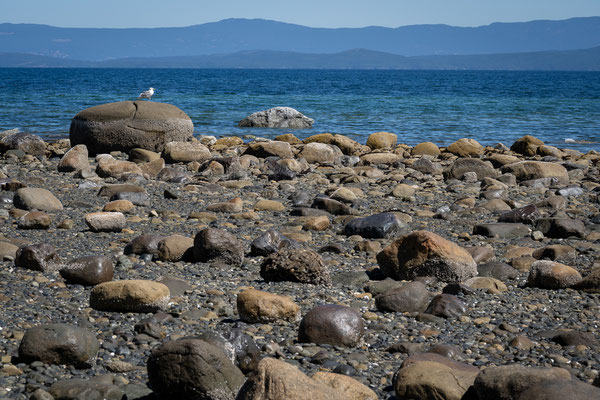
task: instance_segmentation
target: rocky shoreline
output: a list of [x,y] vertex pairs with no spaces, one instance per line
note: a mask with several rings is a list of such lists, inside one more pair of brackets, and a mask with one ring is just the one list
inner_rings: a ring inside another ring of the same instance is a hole
[[[207,137],[165,143],[161,153],[142,148],[90,155],[84,142],[72,147],[68,139],[47,144],[35,137],[10,132],[2,135],[0,163],[0,246],[2,290],[0,294],[0,397],[9,399],[110,398],[205,398],[224,399],[303,398],[389,399],[598,398],[600,382],[600,302],[600,154],[553,148],[528,135],[510,145],[483,146],[471,139],[462,139],[443,149],[428,141],[413,147],[397,144],[396,134],[375,132],[364,145],[341,135],[318,134],[302,141],[287,133],[275,140]],[[211,380],[183,373],[198,369]]]

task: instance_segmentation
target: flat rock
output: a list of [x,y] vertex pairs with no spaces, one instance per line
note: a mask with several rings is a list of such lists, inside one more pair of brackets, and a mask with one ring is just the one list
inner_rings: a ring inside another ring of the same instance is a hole
[[88,399],[121,400],[124,395],[123,391],[117,386],[103,381],[102,376],[89,379],[70,379],[57,381],[50,387],[49,392],[55,400]]
[[510,238],[521,237],[529,235],[531,230],[527,225],[516,223],[485,223],[476,225],[473,230],[473,235],[481,235],[486,237],[499,238]]
[[425,310],[432,297],[425,285],[419,282],[414,281],[412,282],[406,282],[401,286],[388,291],[375,297],[375,301],[377,309],[383,312],[387,311],[400,312],[421,312]]
[[51,211],[59,211],[63,210],[63,205],[49,190],[41,188],[25,187],[17,190],[14,196],[13,201],[14,206],[18,208],[28,210]]
[[166,307],[170,297],[170,292],[166,285],[156,282],[144,280],[121,280],[102,283],[94,287],[90,294],[90,307],[102,311],[133,312],[155,312]]
[[125,227],[126,223],[126,219],[123,213],[117,212],[93,212],[85,215],[84,219],[87,225],[92,232],[120,232]]
[[125,102],[109,103],[89,108],[78,113],[71,122],[69,137],[72,145],[85,144],[91,154],[114,151],[121,151],[126,152],[135,148],[141,148],[157,152],[162,151],[168,142],[177,141],[184,141],[193,136],[193,124],[190,118],[180,109],[172,105],[163,103],[144,101],[123,101]]
[[600,388],[594,386],[578,380],[573,380],[569,381],[545,382],[531,387],[525,391],[519,396],[518,400],[581,400],[596,399],[600,398]]
[[194,161],[201,162],[209,159],[212,157],[209,149],[199,142],[193,142],[174,141],[166,143],[163,154],[165,160],[170,163],[175,163],[179,162],[188,163]]
[[517,270],[508,264],[502,262],[496,261],[492,261],[477,266],[478,271],[478,275],[482,277],[491,277],[499,280],[504,282],[505,281],[514,279],[518,277],[519,273]]
[[556,163],[537,161],[521,161],[516,163],[503,166],[501,170],[504,173],[511,173],[516,176],[517,181],[524,181],[547,178],[555,178],[559,182],[566,183],[570,180],[566,169],[560,164]]

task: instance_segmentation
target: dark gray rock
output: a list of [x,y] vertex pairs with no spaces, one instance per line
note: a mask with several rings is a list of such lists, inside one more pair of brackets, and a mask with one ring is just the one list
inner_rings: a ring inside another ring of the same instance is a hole
[[355,215],[356,211],[347,205],[339,201],[332,199],[324,197],[316,197],[313,201],[311,207],[314,208],[324,210],[333,215]]
[[507,264],[502,262],[496,261],[493,261],[483,264],[477,266],[478,272],[478,276],[485,277],[491,277],[499,280],[504,282],[510,280],[517,278],[519,274],[518,270]]
[[129,184],[113,184],[109,185],[105,185],[101,187],[97,195],[101,197],[106,197],[110,198],[116,194],[124,192],[146,193],[146,190],[142,187],[137,185]]
[[17,131],[3,135],[0,141],[0,153],[4,153],[10,150],[19,150],[24,152],[24,153],[36,156],[41,156],[45,154],[46,144],[39,136],[33,134],[21,132]]
[[453,282],[455,283],[450,283],[443,288],[442,291],[443,294],[447,294],[456,296],[460,294],[465,295],[472,295],[476,293],[475,289],[474,289],[469,286],[465,284],[459,283]]
[[373,281],[369,282],[369,284],[365,286],[365,291],[372,294],[373,298],[374,298],[387,292],[390,291],[401,288],[405,282],[400,282],[390,278],[380,281]]
[[531,387],[519,396],[517,400],[579,400],[600,399],[600,388],[594,386],[578,380],[569,380],[571,381],[545,382]]
[[307,117],[293,108],[287,107],[275,107],[273,108],[253,113],[242,120],[237,124],[241,127],[257,127],[280,128],[303,129],[311,128],[314,121],[313,119]]
[[476,225],[473,230],[473,234],[477,235],[481,235],[487,237],[506,238],[510,238],[521,237],[529,235],[531,231],[529,227],[523,224],[517,223],[487,223]]
[[71,261],[59,270],[60,274],[68,283],[80,284],[86,286],[93,286],[103,282],[107,282],[113,280],[114,267],[111,259],[105,256],[99,255],[88,256],[80,257]]
[[153,350],[148,360],[148,375],[151,387],[160,398],[169,399],[195,400],[199,399],[216,400],[233,400],[244,382],[245,378],[241,371],[229,360],[223,350],[202,340],[196,339],[181,339],[181,340],[165,342]]
[[526,206],[507,211],[501,214],[498,218],[498,222],[509,223],[518,223],[533,224],[541,215],[538,209],[535,205],[531,204]]
[[425,311],[425,313],[444,318],[458,318],[466,312],[466,306],[464,302],[454,295],[446,294],[440,294],[433,298]]
[[552,337],[552,341],[562,346],[573,346],[582,345],[587,346],[591,348],[595,348],[599,345],[598,341],[592,333],[572,330],[573,331],[562,332]]
[[46,243],[40,243],[21,247],[16,251],[15,265],[18,267],[44,272],[56,269],[60,262],[60,258],[53,246]]
[[196,234],[194,241],[194,245],[193,252],[195,261],[206,262],[216,262],[234,266],[241,266],[244,258],[244,250],[240,241],[232,234],[224,230],[213,228],[205,228]]
[[123,391],[117,386],[103,381],[100,376],[89,379],[74,379],[62,380],[55,383],[50,387],[49,392],[56,400],[94,400],[98,399],[107,400],[122,400],[124,395]]
[[276,230],[269,230],[252,241],[250,256],[267,256],[276,252],[283,248],[289,247],[292,248],[296,248],[300,247],[300,244],[287,238]]
[[320,255],[312,250],[306,249],[292,249],[284,248],[266,258],[261,265],[260,276],[268,282],[275,282],[286,281],[317,284],[331,284],[329,273]]
[[393,213],[379,213],[363,218],[356,218],[347,223],[344,229],[345,234],[349,236],[354,235],[359,235],[365,238],[385,238],[386,236],[395,234],[402,228],[407,226]]
[[460,179],[466,172],[474,172],[477,176],[477,180],[481,180],[486,177],[496,177],[497,173],[491,162],[475,158],[459,158],[454,163],[446,174],[446,179],[453,179],[451,178]]
[[162,152],[167,142],[187,141],[193,134],[193,124],[190,118],[181,110],[173,105],[155,102],[137,101],[125,101],[99,105],[79,112],[73,119],[71,123],[69,136],[72,146],[79,144],[85,144],[91,154],[106,153],[117,150],[127,152],[135,148],[140,148],[157,152]]
[[253,338],[244,333],[241,329],[232,329],[230,332],[224,335],[214,331],[206,331],[201,333],[197,338],[214,345],[222,349],[233,363],[244,373],[248,373],[255,370],[261,358],[261,352]]
[[72,365],[78,368],[88,368],[95,358],[99,349],[99,343],[94,334],[86,330],[73,325],[57,323],[57,324],[40,325],[27,330],[21,341],[18,352],[20,361],[27,363],[35,361],[41,361],[48,364],[65,364]]
[[158,243],[165,238],[165,236],[150,234],[144,234],[135,238],[129,243],[125,247],[124,254],[135,254],[139,255],[146,254],[158,255]]
[[375,298],[376,306],[379,311],[410,312],[421,312],[425,310],[431,298],[431,296],[426,286],[419,282],[411,281],[413,282],[407,282],[398,288],[386,292],[380,295]]
[[300,324],[298,340],[303,343],[330,344],[338,346],[343,346],[352,347],[357,345],[360,341],[364,333],[364,324],[361,315],[353,309],[345,306],[328,304],[315,307],[305,315]]
[[586,234],[586,229],[583,221],[566,218],[544,218],[536,220],[535,228],[543,233],[546,237],[553,238],[568,238],[570,237],[585,238]]
[[551,368],[545,369],[528,367],[517,364],[512,365],[494,366],[483,369],[477,376],[474,383],[474,387],[479,399],[518,399],[521,394],[531,388],[540,384],[547,384],[558,381],[566,381],[570,380],[570,375],[566,370],[557,368]]

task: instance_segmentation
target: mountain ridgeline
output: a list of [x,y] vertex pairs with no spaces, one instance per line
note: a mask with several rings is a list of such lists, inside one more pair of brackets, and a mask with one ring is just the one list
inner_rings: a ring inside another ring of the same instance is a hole
[[325,29],[257,19],[232,19],[180,28],[138,28],[126,29],[60,28],[43,25],[23,24],[0,24],[0,67],[61,67],[166,68],[307,68],[364,69],[498,69],[521,70],[600,70],[600,17],[587,17],[556,21],[535,21],[520,23],[498,23],[477,27],[455,27],[444,25],[418,25],[395,28],[376,27]]

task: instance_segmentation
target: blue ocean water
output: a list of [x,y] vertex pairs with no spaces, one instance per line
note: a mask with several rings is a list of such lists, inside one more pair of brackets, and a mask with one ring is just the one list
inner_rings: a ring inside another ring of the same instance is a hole
[[[343,134],[364,143],[370,133],[384,130],[398,134],[400,142],[412,145],[424,141],[447,145],[462,137],[473,138],[488,146],[499,142],[509,145],[525,134],[533,135],[551,145],[582,150],[600,150],[600,72],[425,71],[371,70],[260,70],[186,69],[0,69],[0,130],[16,128],[48,138],[67,138],[71,119],[79,111],[102,103],[135,99],[140,92],[151,86],[157,89],[153,100],[176,105],[190,116],[195,126],[195,133],[220,136],[249,134],[268,137],[291,132],[302,138],[313,134],[327,132]],[[237,127],[237,122],[250,113],[275,106],[291,106],[316,120],[313,129],[296,131]]]

